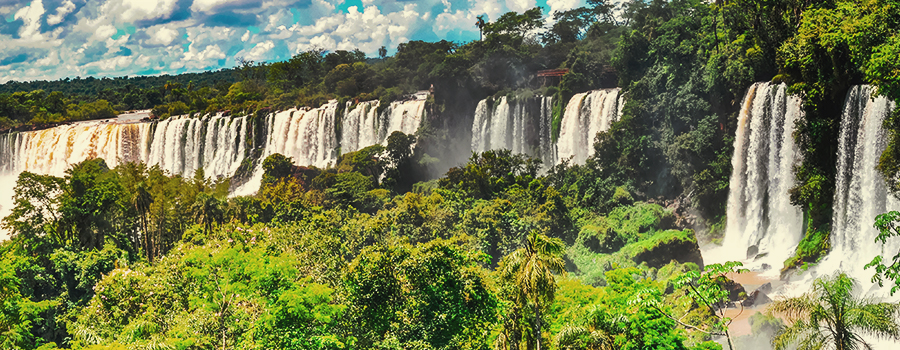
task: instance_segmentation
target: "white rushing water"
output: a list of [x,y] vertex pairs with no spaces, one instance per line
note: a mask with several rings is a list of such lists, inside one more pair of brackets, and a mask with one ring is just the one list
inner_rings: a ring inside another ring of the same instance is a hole
[[[377,144],[385,144],[388,137],[393,131],[401,131],[407,134],[414,134],[418,129],[425,114],[425,99],[393,102],[380,113],[377,112],[379,101],[361,102],[354,107],[349,102],[342,111],[340,121],[338,119],[338,103],[335,99],[318,108],[293,109],[276,113],[267,117],[265,123],[267,136],[261,159],[276,153],[291,157],[295,165],[326,167],[335,163],[340,153],[347,153]],[[251,194],[259,188],[263,173],[260,161],[249,181],[237,188],[233,194],[240,195]],[[340,124],[340,134],[336,131]]]
[[620,95],[621,89],[617,88],[591,91],[574,95],[570,100],[567,105],[561,122],[559,136],[557,140],[557,156],[559,161],[571,158],[574,163],[581,164],[594,153],[593,145],[597,133],[608,130],[613,122],[617,121],[621,116],[624,100]]
[[756,83],[748,89],[739,116],[734,145],[727,211],[727,224],[721,254],[707,254],[712,262],[718,262],[715,255],[721,255],[726,260],[747,260],[746,266],[760,270],[763,264],[768,264],[771,273],[778,273],[784,260],[792,255],[803,234],[803,215],[799,207],[791,205],[788,191],[796,182],[792,169],[800,161],[799,152],[792,136],[795,122],[801,115],[801,100],[797,97],[787,95],[785,84]]
[[472,138],[471,147],[474,152],[483,152],[489,150],[509,149],[514,153],[521,153],[540,158],[547,166],[555,164],[555,147],[552,142],[550,133],[552,118],[552,97],[545,97],[525,98],[520,100],[512,99],[504,96],[497,99],[492,98],[481,100],[476,108],[472,130]]
[[379,101],[371,101],[358,103],[355,107],[348,101],[346,107],[347,111],[342,119],[341,138],[341,152],[345,153],[357,151],[365,147],[377,144],[385,144],[388,137],[393,131],[399,131],[409,134],[415,134],[424,116],[425,100],[413,100],[409,101],[392,102],[382,113],[378,114]]
[[[417,131],[425,114],[425,100],[392,102],[381,114],[376,113],[378,102],[364,102],[351,109],[346,107],[339,119],[336,100],[318,108],[293,109],[269,115],[262,122],[263,144],[255,145],[254,121],[249,117],[228,117],[220,115],[197,118],[178,116],[154,123],[137,122],[146,114],[125,115],[117,120],[80,122],[37,131],[0,134],[0,215],[7,216],[13,205],[12,198],[15,179],[23,171],[63,177],[67,169],[72,165],[90,158],[103,158],[111,168],[125,162],[139,161],[149,165],[156,165],[171,174],[193,175],[196,170],[203,169],[206,177],[232,176],[254,147],[262,147],[262,158],[278,152],[292,158],[297,165],[325,167],[335,162],[341,149],[340,140],[346,142],[344,153],[383,142],[393,130],[411,134]],[[240,187],[234,194],[249,194],[257,191],[263,170],[258,166],[249,182]],[[338,135],[340,119],[343,127]]]
[[620,89],[602,89],[576,94],[569,101],[562,117],[558,139],[555,144],[551,138],[553,97],[541,97],[518,99],[512,99],[506,96],[481,100],[476,107],[472,129],[471,149],[476,153],[494,149],[508,149],[516,153],[522,153],[542,159],[545,166],[555,165],[562,160],[571,158],[573,163],[582,164],[593,152],[593,145],[596,133],[609,130],[612,123],[618,120],[621,116],[624,100]]
[[900,248],[900,240],[889,240],[885,247],[875,241],[878,232],[873,226],[876,216],[892,210],[900,210],[900,201],[889,193],[887,187],[876,166],[887,143],[886,133],[882,127],[882,122],[894,108],[894,104],[884,97],[873,97],[873,88],[864,85],[852,87],[848,94],[842,114],[838,154],[836,185],[833,209],[831,240],[832,250],[812,272],[810,277],[831,273],[838,270],[844,271],[857,279],[863,286],[866,294],[880,297],[888,295],[887,288],[883,289],[869,282],[875,270],[863,268],[877,255],[883,255],[889,260]]
[[146,123],[84,122],[31,132],[12,133],[0,135],[0,174],[15,175],[23,171],[59,176],[63,176],[70,165],[92,158],[103,158],[110,167],[126,162],[140,161],[150,165],[157,165],[173,174],[191,174],[198,168],[204,168],[207,176],[228,176],[239,166],[243,156],[246,141],[247,117],[231,118],[216,116],[203,118],[174,117],[156,124]]

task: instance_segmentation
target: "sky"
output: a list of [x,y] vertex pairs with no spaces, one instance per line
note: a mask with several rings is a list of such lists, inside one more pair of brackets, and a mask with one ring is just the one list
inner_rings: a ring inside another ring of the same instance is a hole
[[38,0],[31,1],[0,0],[0,71],[0,83],[9,81],[54,80],[62,78],[174,74],[234,67],[237,57],[262,62],[285,60],[296,54],[315,47],[331,51],[359,49],[371,57],[377,56],[378,47],[385,46],[393,54],[398,44],[412,40],[438,41],[442,39],[459,42],[477,40],[476,16],[486,15],[491,22],[507,11],[521,12],[540,5],[548,18],[550,13],[582,6],[583,0],[315,0]]

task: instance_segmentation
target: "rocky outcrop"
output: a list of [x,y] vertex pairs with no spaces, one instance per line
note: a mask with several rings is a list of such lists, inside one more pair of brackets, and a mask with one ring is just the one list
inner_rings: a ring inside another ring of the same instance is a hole
[[650,267],[659,268],[669,263],[673,260],[682,263],[693,262],[702,268],[704,266],[702,256],[695,236],[693,230],[685,230],[679,231],[673,230],[669,230],[658,233],[649,239],[626,247],[633,261],[638,264],[645,263]]

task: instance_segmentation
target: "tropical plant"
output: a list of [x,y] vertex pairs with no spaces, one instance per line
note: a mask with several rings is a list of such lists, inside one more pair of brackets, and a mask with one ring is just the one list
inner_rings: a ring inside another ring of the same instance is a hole
[[795,345],[797,350],[829,349],[843,350],[860,349],[871,349],[870,345],[864,340],[863,336],[900,340],[900,325],[897,321],[900,314],[900,305],[893,303],[877,302],[869,298],[861,298],[853,295],[853,289],[857,284],[855,280],[841,271],[832,276],[820,278],[814,281],[811,291],[801,296],[774,301],[769,310],[777,315],[783,316],[790,325],[780,330],[773,340],[773,344],[776,350],[786,349]]
[[557,335],[555,340],[556,348],[570,350],[580,349],[601,350],[611,350],[616,349],[615,344],[615,335],[623,331],[619,325],[626,322],[625,317],[620,314],[613,314],[609,313],[607,307],[599,305],[594,305],[588,312],[586,316],[584,325],[570,325],[562,329]]
[[[870,263],[866,265],[866,268],[875,267],[876,273],[872,278],[872,281],[877,283],[882,287],[885,279],[894,280],[894,284],[891,288],[892,296],[896,291],[900,290],[900,250],[892,258],[889,265],[885,265],[882,255],[876,256]],[[877,216],[874,226],[881,232],[876,238],[876,242],[881,242],[883,246],[890,237],[895,237],[900,236],[900,212],[896,211],[893,211]]]
[[[686,272],[676,279],[675,284],[686,288],[688,295],[692,297],[695,303],[708,309],[717,318],[713,327],[722,331],[726,337],[730,350],[734,348],[728,327],[733,320],[726,316],[727,306],[731,295],[731,291],[723,287],[732,282],[727,275],[737,273],[746,273],[750,270],[740,268],[744,264],[736,261],[732,261],[722,264],[711,264],[706,266],[704,272],[694,271]],[[741,313],[744,307],[741,303]]]
[[212,195],[202,192],[197,195],[197,196],[192,208],[195,220],[204,227],[204,231],[206,234],[210,234],[214,223],[220,223],[223,221],[224,211],[223,209],[224,205],[223,201]]
[[[565,264],[562,257],[565,251],[565,246],[561,239],[548,237],[533,230],[526,239],[525,245],[504,258],[500,265],[499,270],[503,279],[515,286],[512,297],[514,305],[522,312],[528,310],[533,313],[529,321],[532,332],[532,340],[537,350],[541,349],[542,335],[541,331],[543,326],[542,313],[552,302],[555,296],[556,288],[556,279],[555,274],[565,274]],[[508,343],[509,337],[504,332],[499,341]]]

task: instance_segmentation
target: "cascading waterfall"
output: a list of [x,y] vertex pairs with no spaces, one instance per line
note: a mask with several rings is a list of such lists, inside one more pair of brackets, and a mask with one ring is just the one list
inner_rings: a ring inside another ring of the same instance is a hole
[[228,176],[237,169],[244,157],[248,124],[247,117],[233,118],[218,116],[203,118],[181,117],[170,118],[157,124],[145,123],[124,124],[105,122],[84,122],[31,132],[23,132],[0,135],[0,172],[7,174],[17,174],[23,171],[62,176],[71,165],[90,158],[103,158],[111,168],[123,162],[139,161],[150,165],[159,165],[162,169],[174,174],[189,174],[202,167],[207,176]]
[[[361,103],[351,110],[347,107],[339,119],[337,101],[332,101],[318,108],[293,109],[272,114],[262,120],[263,145],[254,145],[254,121],[249,117],[230,117],[221,115],[199,118],[178,116],[154,123],[142,123],[130,115],[114,120],[81,122],[37,131],[0,134],[0,181],[4,185],[0,202],[0,214],[5,216],[12,205],[11,197],[16,175],[24,171],[60,176],[73,164],[92,158],[103,158],[111,168],[123,162],[139,161],[149,165],[156,165],[172,174],[193,175],[196,170],[203,169],[206,177],[232,176],[254,147],[262,147],[262,158],[278,152],[293,158],[295,164],[324,167],[336,161],[339,151],[349,152],[379,143],[384,143],[391,132],[396,131],[413,134],[418,130],[425,113],[425,99],[393,102],[378,114],[378,101]],[[248,194],[257,190],[263,169],[258,165],[250,181],[236,190],[234,194]],[[340,138],[337,132],[338,119],[342,120]]]
[[796,183],[792,168],[800,161],[799,152],[792,136],[795,122],[801,115],[801,101],[797,96],[787,96],[785,84],[757,83],[749,88],[740,111],[734,146],[727,212],[727,224],[723,247],[732,260],[736,256],[754,259],[755,263],[748,266],[759,268],[764,263],[776,268],[793,253],[803,234],[803,215],[799,208],[791,205],[788,190]]
[[409,134],[414,134],[418,129],[424,116],[425,100],[412,100],[406,101],[393,102],[380,114],[378,113],[379,101],[360,102],[354,107],[351,102],[347,102],[347,111],[342,119],[341,138],[341,153],[353,152],[376,144],[385,144],[388,137],[393,131],[399,131]]
[[559,136],[557,140],[558,160],[571,159],[575,163],[581,164],[594,153],[593,145],[596,133],[608,130],[613,122],[617,121],[621,116],[624,101],[620,94],[621,88],[597,90],[577,94],[572,97],[567,105],[561,122]]
[[[425,108],[425,99],[393,102],[381,113],[377,113],[378,101],[359,103],[354,109],[349,103],[341,118],[341,130],[340,143],[336,131],[338,103],[335,99],[320,108],[282,111],[266,118],[267,139],[261,159],[277,152],[292,158],[295,164],[325,167],[337,161],[338,151],[346,153],[358,150],[378,143],[384,144],[392,131],[401,131],[407,134],[414,134],[418,129],[424,116]],[[259,188],[263,173],[260,162],[247,182],[235,190],[234,194],[241,195],[253,193]]]
[[541,97],[521,99],[511,99],[504,96],[496,99],[489,98],[481,101],[477,104],[472,128],[472,138],[471,147],[474,152],[483,152],[489,150],[509,149],[514,153],[522,153],[541,158],[545,165],[550,166],[555,163],[555,147],[552,142],[550,133],[552,116],[552,97]]
[[263,154],[263,158],[272,154],[279,153],[292,158],[295,164],[324,167],[336,160],[338,143],[335,128],[337,121],[337,111],[338,103],[335,99],[327,104],[318,108],[292,109],[276,113],[267,117],[266,127],[270,132]]
[[[847,96],[842,114],[839,144],[836,183],[833,211],[831,238],[832,250],[820,264],[819,271],[846,271],[864,285],[872,286],[869,281],[875,270],[865,270],[864,266],[876,256],[882,254],[882,245],[874,240],[878,232],[873,226],[876,216],[891,210],[900,210],[900,201],[889,193],[881,175],[875,167],[887,143],[886,133],[882,127],[883,120],[895,108],[894,104],[884,97],[873,97],[873,88],[864,85],[852,87]],[[886,258],[894,255],[900,245],[900,240],[889,240],[884,253]]]

